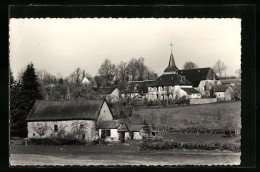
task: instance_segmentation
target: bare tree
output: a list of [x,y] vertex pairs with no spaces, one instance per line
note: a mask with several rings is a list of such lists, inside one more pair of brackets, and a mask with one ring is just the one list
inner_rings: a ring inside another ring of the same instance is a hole
[[218,60],[214,66],[213,67],[214,72],[219,74],[219,77],[221,77],[224,70],[225,71],[227,68],[224,63],[219,60]]
[[44,125],[41,123],[36,123],[36,126],[33,122],[32,127],[32,128],[40,137],[40,138],[45,135],[49,128],[47,125],[46,121],[44,124]]
[[87,123],[85,122],[79,121],[75,121],[71,124],[72,128],[73,129],[71,129],[74,134],[76,135],[78,140],[80,140],[80,137],[83,136],[81,135],[85,133],[87,128]]
[[105,59],[105,60],[102,64],[98,71],[99,75],[103,76],[101,75],[105,76],[106,82],[108,86],[109,80],[111,79],[111,75],[112,77],[115,73],[115,68],[116,68],[114,64],[113,65],[109,59]]
[[146,67],[144,63],[144,59],[145,58],[141,57],[140,58],[136,60],[136,67],[138,74],[138,78],[136,78],[140,81],[144,80],[144,74],[147,67]]
[[135,81],[137,74],[137,64],[136,59],[132,58],[129,62],[127,66],[127,70],[130,76],[131,76],[131,80],[134,81]]
[[117,67],[119,75],[119,79],[121,83],[125,83],[126,82],[126,78],[127,72],[126,74],[127,63],[122,61],[121,61],[119,65]]
[[183,69],[193,69],[198,68],[198,65],[193,62],[189,61],[185,63],[183,67]]

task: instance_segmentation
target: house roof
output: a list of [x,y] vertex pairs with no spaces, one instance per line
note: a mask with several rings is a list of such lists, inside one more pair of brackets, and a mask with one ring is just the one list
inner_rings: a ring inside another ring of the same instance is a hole
[[[215,88],[215,92],[225,92],[228,88],[228,87],[232,85],[228,84],[223,84],[221,85],[216,85]],[[215,87],[211,88],[214,89],[214,88]]]
[[198,68],[194,69],[180,70],[179,69],[178,74],[185,76],[190,82],[191,82],[194,87],[197,87],[200,83],[201,80],[213,80],[214,78],[213,79],[213,74],[215,75],[215,79],[218,80],[219,80],[219,78],[211,68]]
[[162,75],[153,82],[148,86],[165,86],[182,85],[191,85],[191,81],[190,83],[185,77],[185,79],[182,83],[181,79],[181,75],[177,74],[164,74]]
[[[132,81],[128,83],[128,88],[126,90],[127,93],[137,93],[141,92],[146,93],[148,92],[148,85],[152,83],[153,82],[155,81],[151,80],[146,80],[144,81]],[[136,85],[138,85],[138,88],[135,88]]]
[[29,114],[26,120],[29,121],[44,121],[69,120],[73,120],[77,119],[78,120],[82,119],[95,120],[98,118],[100,110],[105,100],[91,100],[77,101],[73,100],[65,101],[53,101],[37,100],[34,104],[34,105]]
[[164,72],[168,72],[176,71],[180,70],[176,67],[173,55],[171,52],[169,63],[168,66],[164,71]]
[[110,94],[118,87],[100,87],[96,90],[98,94]]
[[181,88],[182,90],[189,94],[196,93],[201,93],[199,91],[193,88]]
[[101,121],[98,126],[98,128],[103,129],[117,129],[121,123],[121,121],[117,120],[108,120],[106,121]]

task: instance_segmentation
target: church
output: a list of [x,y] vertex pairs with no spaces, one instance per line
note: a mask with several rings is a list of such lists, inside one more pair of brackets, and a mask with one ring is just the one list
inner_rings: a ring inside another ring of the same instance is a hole
[[164,74],[158,78],[148,86],[148,92],[147,96],[148,100],[164,100],[169,98],[172,99],[176,98],[180,98],[184,96],[187,98],[194,98],[209,97],[211,88],[216,84],[221,84],[219,78],[211,68],[200,68],[183,70],[179,70],[175,63],[174,57],[171,48],[171,53],[168,65],[168,67],[164,70]]

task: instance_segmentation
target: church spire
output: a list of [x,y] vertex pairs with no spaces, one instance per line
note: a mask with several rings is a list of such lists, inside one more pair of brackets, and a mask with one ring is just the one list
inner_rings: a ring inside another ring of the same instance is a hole
[[171,47],[171,53],[169,61],[168,67],[164,70],[165,74],[168,73],[177,73],[178,70],[180,70],[176,67],[174,59],[172,52],[172,41],[170,45]]

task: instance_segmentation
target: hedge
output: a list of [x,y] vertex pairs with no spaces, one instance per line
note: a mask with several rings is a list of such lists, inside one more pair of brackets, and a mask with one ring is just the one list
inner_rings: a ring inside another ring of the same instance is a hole
[[82,145],[86,143],[87,142],[76,140],[77,139],[73,139],[57,138],[41,138],[35,139],[37,138],[31,138],[30,140],[29,138],[28,144],[33,145]]
[[198,143],[178,142],[153,142],[145,141],[140,144],[139,145],[140,150],[161,150],[180,149],[190,149],[209,150],[218,150],[216,149],[223,150],[229,150],[235,152],[240,152],[240,146],[238,146],[234,144],[228,143],[230,144],[212,143],[208,143],[204,144]]

